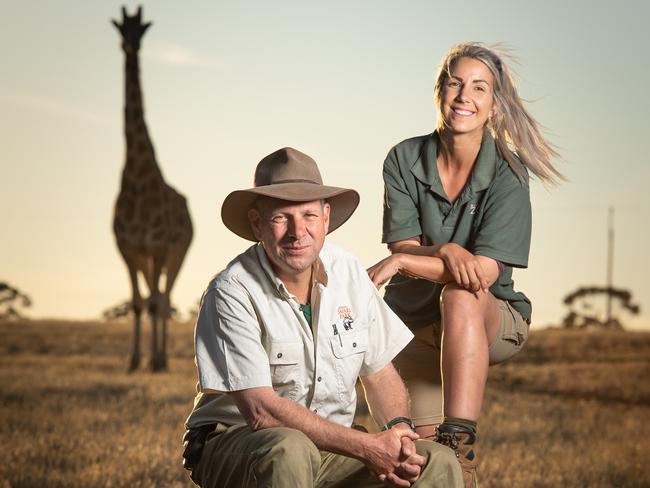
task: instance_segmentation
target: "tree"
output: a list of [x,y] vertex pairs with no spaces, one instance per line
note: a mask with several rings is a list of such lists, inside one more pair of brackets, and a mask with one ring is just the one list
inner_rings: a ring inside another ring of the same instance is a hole
[[0,282],[0,319],[16,319],[25,318],[21,311],[18,309],[31,307],[32,303],[31,299],[25,294],[10,285],[6,282]]
[[639,305],[632,302],[632,294],[629,290],[610,287],[602,287],[592,286],[590,287],[582,287],[567,295],[564,299],[564,304],[569,307],[569,311],[563,320],[564,327],[569,328],[577,328],[596,327],[614,329],[622,329],[623,326],[618,317],[612,315],[610,319],[607,318],[607,314],[602,313],[597,306],[598,297],[604,297],[606,300],[613,299],[619,303],[621,310],[636,316],[640,311]]

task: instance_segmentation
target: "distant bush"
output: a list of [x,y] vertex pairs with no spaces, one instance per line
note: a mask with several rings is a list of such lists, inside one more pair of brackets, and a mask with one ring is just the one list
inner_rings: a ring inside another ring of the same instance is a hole
[[31,299],[25,294],[5,282],[0,282],[0,319],[17,319],[26,318],[21,310],[18,309],[31,307],[32,303]]
[[[133,309],[131,300],[126,300],[103,310],[102,315],[103,319],[108,321],[123,320],[128,320]],[[179,314],[177,309],[173,304],[170,308],[170,318],[174,320],[179,320]],[[145,313],[148,309],[148,300],[145,298],[143,306],[143,310]]]
[[567,295],[564,299],[564,303],[570,310],[563,320],[563,327],[568,328],[588,328],[623,329],[623,325],[618,316],[612,315],[611,310],[609,315],[603,310],[598,308],[595,303],[604,304],[603,298],[615,300],[619,312],[629,313],[633,315],[639,315],[640,307],[632,301],[632,294],[630,290],[611,287],[588,286],[581,287]]

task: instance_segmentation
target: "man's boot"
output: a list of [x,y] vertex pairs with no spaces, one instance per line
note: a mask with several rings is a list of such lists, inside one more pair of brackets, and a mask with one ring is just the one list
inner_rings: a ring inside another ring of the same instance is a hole
[[477,469],[477,462],[473,446],[478,437],[476,431],[468,427],[444,422],[437,427],[437,442],[442,444],[452,449],[455,453],[460,462],[463,475],[464,484],[465,488],[478,488]]

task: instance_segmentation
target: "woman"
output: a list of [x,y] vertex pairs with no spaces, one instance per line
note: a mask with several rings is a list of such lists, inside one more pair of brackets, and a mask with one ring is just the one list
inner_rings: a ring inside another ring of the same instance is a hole
[[421,436],[433,438],[454,448],[461,462],[467,487],[476,485],[476,459],[473,446],[489,365],[504,361],[519,352],[527,338],[531,314],[531,303],[524,294],[513,290],[512,267],[527,267],[531,228],[531,214],[527,173],[532,173],[546,184],[563,178],[550,161],[556,153],[542,135],[537,123],[525,109],[506,66],[496,52],[476,43],[463,43],[452,48],[440,66],[434,90],[438,119],[436,130],[431,134],[406,140],[393,148],[387,156],[383,172],[385,187],[383,238],[392,254],[369,269],[369,276],[378,287],[390,280],[384,299],[412,329],[416,337],[395,361],[411,390],[413,419]]

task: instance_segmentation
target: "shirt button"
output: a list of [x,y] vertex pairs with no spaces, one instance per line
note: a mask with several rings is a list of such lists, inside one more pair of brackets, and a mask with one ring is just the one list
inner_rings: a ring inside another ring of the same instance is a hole
[[354,349],[355,348],[357,347],[357,343],[355,342],[354,341],[352,345]]
[[318,382],[321,382],[322,381],[322,377],[320,375],[317,379]]
[[281,352],[277,354],[277,358],[282,358],[283,354]]

